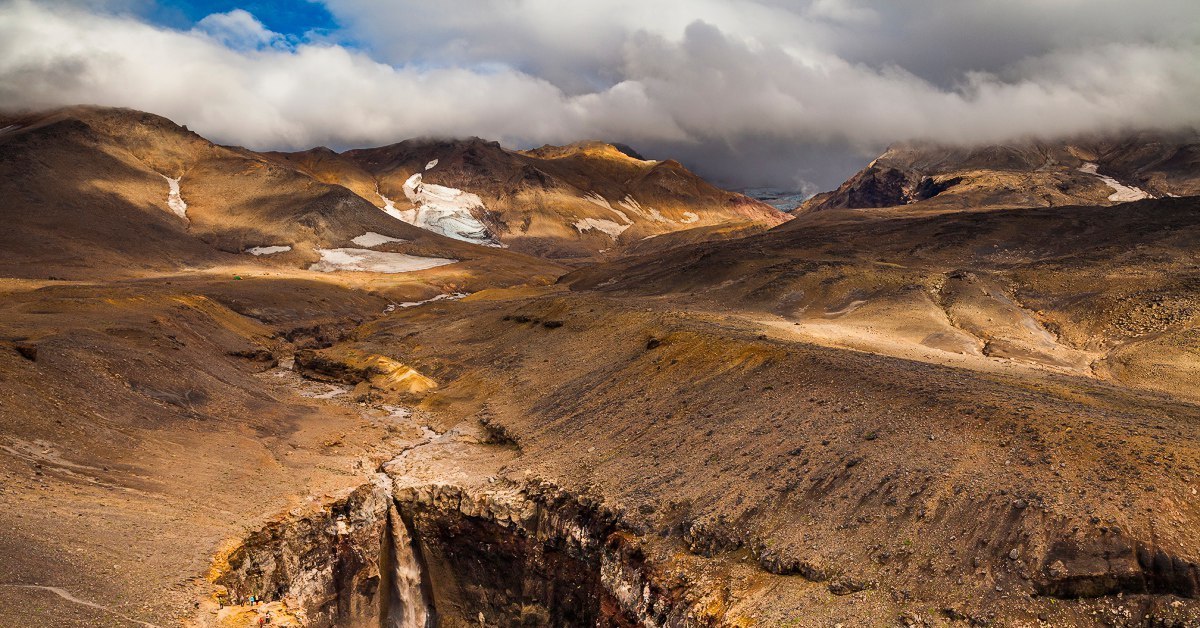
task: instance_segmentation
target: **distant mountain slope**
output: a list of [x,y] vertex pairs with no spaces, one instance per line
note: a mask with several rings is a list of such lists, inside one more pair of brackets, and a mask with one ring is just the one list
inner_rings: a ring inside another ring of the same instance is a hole
[[450,271],[465,276],[492,276],[502,283],[538,274],[553,278],[559,267],[516,253],[474,246],[393,220],[344,186],[319,182],[306,173],[245,149],[219,146],[160,116],[124,109],[75,107],[7,120],[0,141],[0,209],[0,271],[9,276],[46,275],[77,277],[249,264],[278,268],[331,270],[337,268],[391,272],[462,261]]
[[1097,139],[1054,142],[1026,142],[969,148],[922,144],[906,144],[894,146],[835,190],[818,195],[802,205],[801,211],[873,208],[915,205],[932,209],[973,209],[1075,205],[1106,205],[1149,198],[1200,195],[1200,138],[1194,132],[1169,135],[1144,133],[1112,139]]
[[805,213],[782,228],[740,240],[702,243],[577,270],[560,281],[576,288],[661,297],[685,294],[695,302],[757,312],[789,335],[809,341],[926,361],[987,369],[1021,364],[1115,381],[1200,401],[1200,273],[1195,250],[1200,237],[1200,197],[1151,199],[1105,207],[1081,206],[901,215],[831,211]]
[[271,154],[325,182],[342,184],[397,218],[461,239],[483,244],[509,246],[518,251],[548,257],[585,257],[631,244],[652,236],[701,227],[772,227],[789,219],[784,213],[745,196],[716,188],[674,161],[645,161],[628,149],[598,142],[583,142],[562,147],[546,146],[531,151],[510,151],[496,143],[475,138],[467,140],[410,140],[384,147],[346,151],[339,155],[326,149]]

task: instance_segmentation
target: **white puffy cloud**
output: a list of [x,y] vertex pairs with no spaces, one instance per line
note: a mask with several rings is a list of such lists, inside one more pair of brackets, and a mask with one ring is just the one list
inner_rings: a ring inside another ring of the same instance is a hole
[[287,42],[283,35],[269,30],[253,15],[242,9],[235,9],[228,12],[211,14],[201,19],[194,30],[207,34],[225,46],[237,50],[250,50],[272,45],[287,48]]
[[135,107],[166,115],[218,141],[268,148],[370,145],[423,135],[479,135],[519,146],[592,138],[626,142],[655,157],[677,156],[706,175],[731,184],[831,187],[862,161],[894,141],[925,138],[959,142],[992,142],[1021,137],[1200,125],[1200,8],[1189,0],[1149,0],[1133,4],[1116,0],[914,0],[902,3],[855,0],[604,0],[482,0],[462,5],[411,0],[324,0],[343,28],[310,42],[285,39],[242,10],[208,16],[189,31],[169,30],[99,6],[97,0],[50,6],[27,0],[0,1],[0,107],[37,107],[84,102]]

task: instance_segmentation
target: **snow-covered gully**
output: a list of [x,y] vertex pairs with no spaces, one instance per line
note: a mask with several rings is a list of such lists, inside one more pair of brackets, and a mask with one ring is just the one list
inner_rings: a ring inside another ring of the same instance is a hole
[[1113,178],[1099,173],[1098,170],[1099,167],[1097,163],[1087,162],[1080,167],[1079,171],[1099,178],[1114,191],[1107,199],[1114,202],[1129,202],[1146,199],[1152,197],[1149,193],[1137,187],[1125,185]]
[[182,177],[172,178],[165,175],[161,175],[168,183],[168,190],[167,205],[170,210],[185,221],[188,221],[187,210],[188,206],[181,196],[180,183]]

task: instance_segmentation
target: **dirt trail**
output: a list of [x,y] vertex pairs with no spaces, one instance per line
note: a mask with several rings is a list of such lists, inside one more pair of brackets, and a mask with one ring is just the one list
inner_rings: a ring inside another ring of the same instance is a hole
[[2,586],[47,591],[56,595],[72,603],[104,611],[127,621],[149,628],[162,628],[161,626],[132,618],[116,611],[107,606],[84,600],[77,598],[68,591],[62,588],[50,586],[34,585],[17,585],[10,584]]

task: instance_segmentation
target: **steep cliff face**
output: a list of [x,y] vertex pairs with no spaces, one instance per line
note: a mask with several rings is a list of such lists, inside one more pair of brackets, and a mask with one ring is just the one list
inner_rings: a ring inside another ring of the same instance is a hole
[[642,553],[635,536],[623,527],[617,514],[607,508],[546,485],[532,484],[486,491],[447,485],[408,486],[397,490],[396,499],[400,510],[407,514],[428,570],[433,599],[437,607],[439,626],[595,626],[608,627],[645,626],[720,625],[697,608],[698,597],[685,587],[665,587]]
[[639,546],[637,536],[623,527],[616,512],[536,481],[521,487],[506,485],[486,490],[446,484],[412,484],[399,475],[394,495],[389,478],[383,477],[307,514],[294,513],[247,536],[237,547],[217,559],[211,579],[219,588],[220,611],[203,615],[201,625],[251,626],[268,611],[279,625],[408,628],[486,626],[593,626],[619,628],[638,626],[716,626],[724,624],[701,608],[702,596],[677,582],[666,586]]
[[405,608],[392,609],[395,555],[403,554],[404,548],[397,552],[393,536],[390,493],[384,480],[357,488],[345,497],[309,513],[288,516],[248,535],[241,544],[216,561],[212,580],[226,590],[221,603],[228,603],[233,610],[224,614],[221,619],[236,619],[240,607],[255,608],[250,599],[282,603],[301,625],[318,627],[333,626],[376,627],[385,625],[408,626],[413,624],[387,623],[393,614],[405,615]]

